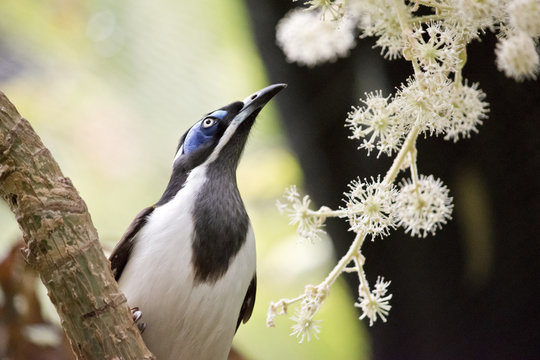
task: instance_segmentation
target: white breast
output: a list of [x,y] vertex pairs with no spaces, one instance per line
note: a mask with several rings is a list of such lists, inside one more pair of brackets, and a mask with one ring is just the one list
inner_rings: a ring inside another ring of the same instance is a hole
[[147,346],[159,360],[225,360],[230,349],[242,303],[255,270],[255,240],[250,224],[246,242],[232,261],[228,270],[216,283],[194,284],[194,276],[191,260],[192,255],[191,238],[193,227],[190,210],[200,189],[204,185],[206,166],[201,166],[191,172],[183,189],[169,202],[155,209],[144,226],[136,236],[134,249],[120,279],[119,283],[131,307],[139,307],[143,314],[142,321],[148,325],[142,336]]

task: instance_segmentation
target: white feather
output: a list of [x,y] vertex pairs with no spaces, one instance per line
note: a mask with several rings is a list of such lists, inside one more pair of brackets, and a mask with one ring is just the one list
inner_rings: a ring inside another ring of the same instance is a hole
[[253,112],[249,111],[245,111],[245,107],[236,115],[226,129],[212,153],[208,158],[203,164],[208,164],[216,160],[224,146],[226,145],[235,133],[240,124]]
[[183,143],[179,148],[177,152],[173,161],[173,167],[174,165],[174,164],[179,157],[183,154]]
[[191,171],[184,186],[171,201],[155,209],[144,226],[136,236],[134,249],[120,279],[119,283],[131,307],[138,306],[143,314],[142,321],[147,324],[143,337],[148,347],[159,360],[225,360],[230,349],[242,303],[255,270],[255,240],[250,224],[246,242],[235,257],[224,276],[214,283],[195,284],[192,263],[191,235],[193,231],[193,222],[190,211],[199,192],[204,184],[206,177],[206,166],[200,166]]

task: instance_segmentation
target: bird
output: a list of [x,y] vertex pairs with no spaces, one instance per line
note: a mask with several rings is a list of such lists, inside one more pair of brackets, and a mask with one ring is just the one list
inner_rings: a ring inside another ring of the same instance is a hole
[[274,84],[252,94],[242,101],[237,101],[206,114],[181,137],[173,162],[171,177],[160,199],[153,205],[142,210],[134,219],[109,257],[113,274],[130,307],[134,307],[137,320],[142,314],[145,326],[140,327],[145,345],[160,360],[226,360],[232,345],[232,340],[241,322],[246,323],[252,314],[257,286],[255,241],[253,229],[237,186],[236,169],[251,129],[259,112],[275,95],[285,88],[287,84]]

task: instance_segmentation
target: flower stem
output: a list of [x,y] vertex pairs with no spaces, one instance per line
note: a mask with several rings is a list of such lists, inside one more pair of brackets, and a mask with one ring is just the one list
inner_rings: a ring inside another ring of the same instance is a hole
[[415,125],[411,130],[408,135],[404,142],[391,167],[383,180],[383,183],[388,184],[393,183],[399,172],[405,159],[406,155],[410,152],[414,151],[415,147],[416,140],[418,136],[419,132],[419,126]]
[[313,210],[307,209],[305,213],[308,216],[312,216],[317,217],[321,216],[328,217],[343,217],[347,215],[347,212],[344,210],[334,210],[327,208],[325,209]]
[[363,290],[365,294],[365,296],[371,300],[371,293],[370,291],[368,282],[363,269],[363,266],[359,265],[361,264],[355,256],[354,260],[356,264],[359,269],[358,273],[361,291]]
[[405,32],[410,29],[410,27],[408,23],[409,21],[409,13],[405,5],[402,0],[394,0],[394,5],[396,9],[400,26],[402,31]]
[[[323,282],[318,286],[331,286],[343,271],[344,272],[350,262],[356,259],[367,234],[365,230],[356,234],[356,236],[347,253],[342,257]],[[419,130],[419,126],[415,125],[409,133],[403,145],[395,159],[390,169],[387,173],[383,181],[383,183],[389,184],[394,182],[407,154],[411,152],[415,151],[415,145]],[[359,274],[363,272],[362,268],[358,263],[357,266],[359,270]]]
[[425,6],[430,7],[437,9],[448,9],[451,7],[445,6],[435,1],[431,0],[415,0],[414,3],[417,4]]
[[436,14],[432,14],[430,15],[426,15],[414,17],[409,20],[409,24],[416,24],[423,23],[427,23],[431,21],[436,21],[444,19],[445,18],[441,15]]
[[417,159],[417,153],[416,146],[413,146],[413,149],[409,152],[410,156],[410,164],[409,169],[410,167],[411,177],[416,190],[418,193],[418,180]]
[[366,236],[366,230],[361,232],[357,233],[355,238],[348,251],[339,261],[322,283],[318,286],[331,286],[351,261],[357,257],[364,240]]

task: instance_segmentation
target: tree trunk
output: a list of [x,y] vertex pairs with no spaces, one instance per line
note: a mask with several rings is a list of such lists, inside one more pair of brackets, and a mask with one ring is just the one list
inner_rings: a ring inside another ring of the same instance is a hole
[[132,320],[129,308],[111,273],[109,263],[103,252],[86,206],[69,179],[63,175],[58,165],[29,124],[17,111],[4,94],[0,92],[0,194],[15,215],[23,234],[26,245],[23,251],[26,260],[38,271],[59,314],[65,331],[71,343],[73,351],[79,359],[154,359],[153,355],[146,349],[137,327]]

